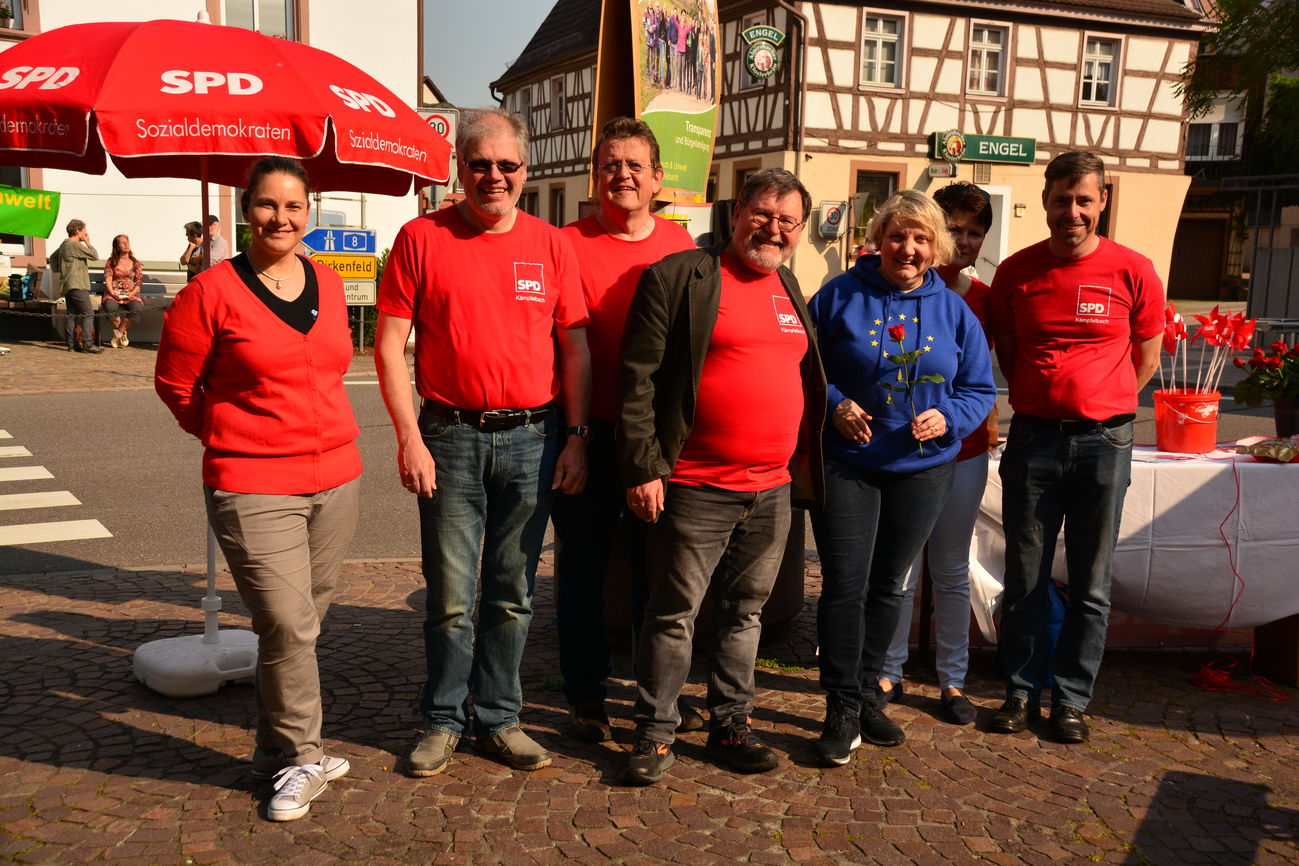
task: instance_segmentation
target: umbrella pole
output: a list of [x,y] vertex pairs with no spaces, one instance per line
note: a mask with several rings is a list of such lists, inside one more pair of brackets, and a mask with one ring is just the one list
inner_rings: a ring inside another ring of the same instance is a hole
[[211,267],[210,260],[211,246],[209,228],[207,222],[207,218],[210,212],[208,181],[208,167],[209,163],[207,155],[201,155],[200,159],[201,191],[201,212],[200,223],[203,229],[203,269],[205,270]]
[[[207,594],[202,601],[202,608],[204,612],[204,632],[202,640],[204,644],[220,644],[219,623],[219,612],[221,608],[221,598],[217,595],[216,580],[216,539],[210,524],[206,536]],[[200,157],[201,193],[201,203],[204,251],[203,255],[204,269],[210,267],[211,242],[207,224],[207,216],[209,212],[208,157],[204,154]]]

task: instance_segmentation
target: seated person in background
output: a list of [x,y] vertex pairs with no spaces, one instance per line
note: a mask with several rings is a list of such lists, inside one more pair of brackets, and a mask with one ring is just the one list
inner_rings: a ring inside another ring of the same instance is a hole
[[115,237],[112,244],[112,254],[105,264],[105,291],[102,308],[112,322],[114,333],[111,343],[113,348],[126,348],[129,344],[127,332],[131,326],[139,320],[143,302],[139,297],[142,283],[142,265],[131,252],[129,236],[123,234]]

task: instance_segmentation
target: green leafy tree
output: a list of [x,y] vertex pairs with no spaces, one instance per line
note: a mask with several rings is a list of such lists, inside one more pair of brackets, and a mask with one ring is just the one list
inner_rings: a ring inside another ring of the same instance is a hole
[[1181,88],[1192,116],[1201,116],[1209,110],[1215,97],[1226,94],[1256,99],[1261,98],[1269,81],[1278,74],[1299,72],[1299,0],[1216,0],[1218,26],[1203,37],[1200,56],[1185,70]]

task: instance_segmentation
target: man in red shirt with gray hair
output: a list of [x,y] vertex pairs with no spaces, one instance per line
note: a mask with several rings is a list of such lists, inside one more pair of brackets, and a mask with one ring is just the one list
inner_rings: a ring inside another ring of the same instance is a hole
[[[583,429],[589,405],[590,365],[584,330],[587,317],[572,246],[560,231],[516,208],[526,177],[527,132],[521,117],[498,110],[467,111],[457,133],[458,168],[465,187],[465,201],[406,223],[393,245],[379,293],[376,359],[382,393],[397,435],[399,476],[406,489],[418,496],[424,574],[427,590],[424,632],[428,676],[419,701],[426,728],[405,765],[411,776],[427,777],[444,771],[460,738],[471,731],[465,705],[473,688],[475,749],[520,770],[537,770],[550,764],[550,755],[518,726],[522,697],[519,668],[531,618],[532,590],[554,489],[576,493],[586,482],[585,438],[572,434],[559,446],[559,399],[568,424]],[[415,378],[421,400],[418,415],[413,409],[405,349],[413,325],[416,331]]]
[[768,771],[777,765],[776,755],[753,735],[750,722],[761,612],[776,578],[790,524],[792,498],[815,502],[822,492],[820,432],[825,403],[825,379],[801,290],[786,264],[796,248],[811,207],[810,196],[795,175],[783,169],[765,169],[748,178],[733,212],[733,237],[709,249],[676,253],[644,270],[623,332],[618,447],[629,508],[649,524],[650,596],[637,659],[638,690],[635,744],[621,778],[629,785],[648,785],[660,780],[674,760],[671,748],[680,719],[676,703],[690,669],[695,618],[711,585],[718,591],[707,705],[712,720],[706,753],[731,770],[748,773]]
[[[1162,284],[1147,258],[1100,235],[1097,228],[1108,201],[1103,162],[1092,154],[1074,151],[1057,156],[1047,167],[1042,198],[1051,237],[1008,257],[997,270],[988,301],[988,318],[1014,413],[1000,468],[1006,548],[1005,585],[999,654],[1007,681],[1007,699],[993,720],[992,731],[1019,733],[1039,714],[1040,693],[1052,675],[1051,733],[1060,742],[1079,743],[1090,737],[1083,713],[1090,701],[1106,641],[1113,553],[1130,476],[1134,418],[1139,392],[1158,368],[1164,305]],[[1069,587],[1067,610],[1053,651],[1048,633],[1049,567],[1062,523],[1066,539]]]

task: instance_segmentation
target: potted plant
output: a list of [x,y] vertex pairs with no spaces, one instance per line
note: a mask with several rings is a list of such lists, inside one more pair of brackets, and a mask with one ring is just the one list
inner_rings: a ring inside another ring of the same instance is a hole
[[12,8],[8,3],[0,2],[0,27],[8,29],[13,27],[14,20]]
[[1292,347],[1280,339],[1271,344],[1270,353],[1255,347],[1252,357],[1247,360],[1240,358],[1235,359],[1236,367],[1249,369],[1248,376],[1235,386],[1234,400],[1257,408],[1265,398],[1273,401],[1276,421],[1276,433],[1278,437],[1287,437],[1299,434],[1299,343]]

